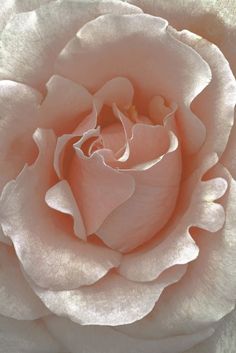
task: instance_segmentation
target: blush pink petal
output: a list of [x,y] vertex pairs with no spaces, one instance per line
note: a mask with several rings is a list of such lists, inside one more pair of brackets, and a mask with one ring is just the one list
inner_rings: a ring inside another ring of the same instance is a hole
[[57,135],[60,135],[72,132],[77,125],[85,124],[83,131],[89,127],[85,123],[86,116],[85,114],[92,110],[93,104],[93,99],[90,93],[82,86],[64,78],[54,74],[46,84],[47,94],[40,107],[40,116],[39,127],[44,128],[53,129]]
[[58,353],[64,351],[64,347],[60,344],[56,338],[54,339],[53,337],[45,326],[44,322],[40,320],[30,321],[19,320],[11,319],[0,315],[0,351],[6,353]]
[[[151,316],[129,327],[124,325],[122,331],[142,338],[160,337],[164,337],[168,335],[190,334],[216,324],[219,320],[234,308],[236,296],[235,265],[236,244],[235,239],[235,196],[236,186],[235,182],[219,163],[211,173],[211,177],[223,177],[228,183],[229,187],[221,202],[225,210],[225,222],[222,229],[215,234],[211,234],[206,231],[195,230],[193,233],[194,238],[200,250],[199,255],[197,260],[188,265],[188,269],[185,275],[181,280],[179,284],[167,289],[164,296],[159,300],[158,304],[154,309]],[[220,195],[220,189],[215,193]]]
[[80,149],[79,145],[75,144],[76,155],[71,161],[68,179],[73,193],[81,211],[87,232],[88,235],[96,232],[107,217],[118,207],[130,198],[133,194],[135,189],[135,185],[133,177],[127,174],[123,174],[105,164],[103,157],[97,153],[93,153],[90,157],[86,157]]
[[17,14],[9,20],[1,35],[1,58],[2,56],[0,75],[1,78],[13,79],[27,84],[43,91],[45,83],[53,73],[54,62],[57,56],[66,44],[76,33],[83,25],[100,15],[108,13],[126,14],[143,12],[142,10],[129,4],[119,1],[112,0],[110,1],[94,1],[90,2],[84,1],[52,1],[34,11]]
[[116,123],[109,126],[108,126],[101,130],[101,137],[103,144],[104,148],[112,150],[114,153],[118,152],[122,149],[126,142],[124,131],[124,130],[121,124],[117,123]]
[[140,319],[149,313],[152,309],[165,287],[179,280],[185,272],[185,267],[180,267],[174,271],[163,274],[156,282],[148,283],[137,283],[126,279],[117,274],[109,274],[92,286],[84,287],[69,291],[52,291],[43,289],[32,284],[35,291],[48,308],[54,313],[60,316],[65,316],[78,323],[84,325],[107,325],[112,326],[130,323]]
[[77,288],[82,285],[88,285],[94,283],[106,274],[111,268],[116,267],[120,264],[120,254],[104,247],[90,244],[81,241],[74,236],[67,224],[63,220],[61,215],[48,207],[44,199],[46,192],[55,182],[54,173],[52,168],[53,154],[55,146],[55,135],[50,130],[37,130],[34,136],[40,151],[39,156],[35,163],[30,167],[26,166],[19,176],[15,180],[8,183],[5,187],[0,201],[1,221],[4,232],[12,240],[18,257],[26,273],[35,283],[44,288],[61,289],[70,289]]
[[122,353],[126,352],[131,353],[181,353],[212,335],[213,330],[209,329],[189,335],[181,335],[172,337],[168,337],[158,340],[145,340],[129,336],[121,333],[111,327],[93,326],[85,326],[79,325],[67,319],[54,316],[49,316],[43,320],[47,327],[54,337],[58,339],[69,352],[74,353],[78,353],[78,347],[80,347],[82,352],[111,353],[111,346],[113,353]]
[[46,315],[48,315],[49,312],[43,304],[35,294],[26,281],[20,269],[20,265],[12,247],[1,244],[0,247],[0,269],[1,267],[0,276],[0,314],[9,317],[19,320],[34,320]]
[[82,240],[86,240],[86,232],[81,213],[75,200],[71,190],[70,186],[66,180],[62,180],[56,184],[48,190],[45,196],[45,200],[48,205],[52,208],[61,212],[68,214],[72,216],[74,221],[74,231],[77,236]]
[[[165,230],[159,235],[160,239],[156,245],[155,240],[139,251],[129,254],[123,256],[121,264],[119,268],[119,273],[131,280],[138,281],[151,281],[158,277],[163,271],[172,266],[181,264],[185,264],[193,260],[198,256],[199,250],[189,231],[192,226],[198,227],[204,229],[214,232],[218,230],[223,226],[224,218],[224,212],[221,205],[214,203],[215,200],[219,198],[225,193],[227,186],[226,181],[222,178],[217,178],[206,181],[201,181],[202,176],[216,161],[214,156],[204,163],[198,171],[196,171],[194,176],[184,182],[181,189],[181,193],[188,193],[192,192],[187,208],[182,210],[181,215],[177,216]],[[193,177],[197,179],[196,185],[192,185],[192,181]],[[181,197],[177,206],[180,207]]]
[[[155,235],[157,231],[161,229],[168,220],[172,213],[175,205],[178,192],[181,173],[181,159],[177,138],[170,132],[170,147],[166,154],[162,156],[157,156],[157,160],[148,161],[131,169],[120,169],[120,172],[130,175],[134,178],[136,187],[133,196],[110,215],[105,221],[96,233],[109,247],[125,252],[130,251],[148,240]],[[147,126],[151,129],[159,131],[158,127],[154,128]],[[145,144],[144,140],[141,145]]]
[[179,107],[178,118],[182,133],[183,147],[190,153],[197,151],[205,139],[205,130],[203,124],[190,110],[190,105],[193,100],[207,85],[211,79],[211,73],[208,64],[191,48],[177,40],[168,33],[167,28],[168,22],[162,19],[143,14],[136,15],[116,16],[110,15],[102,16],[88,23],[77,33],[77,37],[71,40],[59,55],[55,70],[60,74],[79,82],[91,90],[95,90],[112,77],[117,76],[127,77],[134,84],[137,102],[142,105],[148,103],[153,96],[159,95],[176,102]]
[[236,101],[236,83],[235,78],[231,70],[228,62],[221,51],[213,44],[202,38],[186,30],[179,32],[172,30],[173,35],[180,40],[190,46],[200,54],[202,58],[208,62],[212,72],[212,80],[208,87],[196,98],[192,105],[193,112],[201,119],[205,126],[207,131],[206,140],[198,155],[196,157],[197,163],[199,164],[204,156],[212,151],[216,152],[220,158],[224,151],[228,142],[230,132],[234,122],[234,112]]

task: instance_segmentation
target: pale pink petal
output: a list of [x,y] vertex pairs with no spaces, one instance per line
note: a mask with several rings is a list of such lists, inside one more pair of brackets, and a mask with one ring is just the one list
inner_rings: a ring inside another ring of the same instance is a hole
[[[88,112],[92,110],[92,95],[82,86],[64,78],[54,74],[46,84],[47,94],[40,108],[40,118],[39,127],[52,129],[59,135],[70,133],[74,130],[77,125],[84,124]],[[84,127],[88,129],[88,126]]]
[[130,175],[134,178],[136,185],[134,195],[112,213],[105,221],[96,233],[109,247],[125,252],[133,249],[152,238],[165,224],[169,219],[174,209],[178,193],[181,170],[181,160],[178,142],[175,136],[171,132],[170,145],[168,152],[163,156],[158,156],[157,160],[148,161],[144,163],[136,168],[124,170],[120,169],[122,173]]
[[13,79],[43,90],[46,82],[53,73],[54,62],[57,56],[66,44],[84,24],[100,15],[108,13],[121,14],[139,13],[142,12],[139,8],[120,1],[113,0],[111,1],[94,1],[90,2],[84,1],[80,2],[70,1],[53,1],[45,5],[34,11],[18,14],[11,18],[2,33],[1,40],[1,67],[0,74],[1,78]]
[[113,104],[116,104],[117,107],[125,109],[125,108],[129,108],[132,103],[133,100],[134,90],[132,85],[128,79],[123,77],[117,77],[107,82],[95,93],[94,98],[98,99],[102,104],[105,104],[112,107]]
[[91,90],[96,90],[109,79],[116,76],[128,77],[135,89],[135,101],[144,108],[153,96],[159,95],[171,101],[175,101],[179,107],[178,114],[178,121],[181,128],[181,138],[184,142],[183,147],[189,152],[195,152],[201,145],[205,138],[205,130],[203,125],[197,117],[190,111],[190,105],[193,99],[204,89],[211,79],[211,73],[208,65],[194,50],[172,37],[167,30],[167,22],[163,19],[142,14],[136,15],[118,16],[106,15],[88,23],[77,33],[77,37],[72,40],[59,55],[55,70],[59,73],[80,83]]
[[[205,328],[217,322],[234,308],[235,304],[236,294],[235,258],[236,252],[235,229],[236,224],[235,211],[235,201],[236,183],[224,169],[218,165],[211,173],[211,177],[222,177],[228,181],[229,185],[228,190],[222,201],[225,209],[225,220],[224,227],[215,234],[211,234],[206,231],[194,230],[192,235],[200,250],[198,259],[188,265],[188,269],[185,275],[178,284],[167,289],[150,316],[145,320],[140,321],[133,325],[129,332],[128,327],[123,326],[124,331],[135,336],[148,338],[155,337],[162,337],[183,334],[189,334]],[[220,195],[220,189],[215,193]]]
[[234,353],[236,345],[236,310],[233,311],[222,319],[221,319],[219,323],[215,325],[216,329],[215,333],[209,338],[201,343],[197,345],[193,348],[184,353],[201,353],[205,352],[210,353]]
[[196,2],[195,0],[176,0],[174,7],[171,1],[161,0],[128,0],[128,2],[140,7],[143,11],[152,15],[162,17],[168,20],[173,27],[179,30],[187,29],[194,33],[196,33],[204,38],[217,45],[221,49],[228,60],[235,74],[236,73],[235,46],[231,44],[236,42],[235,2],[234,0],[220,1],[209,1],[201,0]]
[[77,236],[82,240],[86,240],[86,232],[81,213],[75,200],[70,187],[66,180],[62,180],[50,188],[47,192],[45,196],[45,200],[48,205],[52,208],[61,212],[68,214],[72,216],[74,221],[74,231]]
[[0,247],[0,269],[1,267],[0,276],[0,313],[5,316],[20,320],[34,320],[40,317],[47,315],[49,312],[33,291],[29,286],[24,277],[20,269],[20,265],[17,259],[16,255],[14,251],[11,247],[1,244]]
[[224,151],[228,142],[230,131],[234,122],[234,112],[236,101],[236,82],[228,63],[221,51],[216,46],[200,37],[186,30],[179,32],[171,30],[171,33],[177,38],[195,49],[208,63],[212,72],[212,80],[210,84],[195,100],[192,105],[193,112],[201,119],[205,126],[207,131],[206,140],[200,152],[196,157],[197,163],[199,164],[205,155],[214,151],[220,157]]
[[130,323],[140,319],[146,315],[151,311],[162,292],[165,287],[179,280],[187,270],[183,267],[179,267],[172,271],[168,272],[162,275],[157,281],[150,283],[137,283],[126,279],[117,274],[109,274],[94,285],[68,291],[51,291],[32,285],[36,293],[50,310],[57,315],[69,317],[71,320],[83,325],[108,325],[112,326]]
[[[180,264],[184,264],[195,259],[198,255],[198,248],[191,236],[189,232],[189,228],[193,226],[209,230],[213,232],[218,230],[222,227],[224,220],[224,214],[222,206],[213,202],[222,196],[225,192],[227,185],[226,181],[222,178],[218,178],[207,181],[201,181],[202,176],[212,165],[215,161],[214,156],[201,166],[190,179],[185,181],[182,186],[180,192],[180,199],[176,209],[177,211],[181,204],[181,194],[189,193],[191,196],[186,210],[182,208],[180,212],[166,229],[162,233],[158,235],[159,240],[157,245],[154,241],[145,248],[132,254],[128,254],[123,256],[121,264],[118,271],[127,278],[136,281],[151,281],[158,277],[163,271],[172,266]],[[193,178],[197,180],[196,185],[193,185]]]
[[5,187],[0,201],[1,219],[2,226],[5,234],[10,237],[13,242],[17,255],[27,275],[40,286],[47,288],[62,289],[77,288],[82,285],[88,285],[95,282],[102,277],[112,268],[120,265],[120,254],[116,252],[101,246],[86,243],[73,236],[73,232],[63,216],[48,207],[45,202],[45,195],[47,190],[55,183],[55,179],[52,164],[55,145],[55,136],[50,130],[37,130],[34,138],[39,146],[40,154],[35,164],[30,167],[26,166],[19,176],[15,180],[8,183]]
[[82,326],[74,323],[67,319],[54,316],[49,316],[43,320],[47,327],[54,337],[65,346],[70,353],[78,353],[78,347],[80,347],[81,352],[100,353],[122,353],[126,352],[131,353],[182,353],[187,349],[191,347],[212,335],[213,331],[212,329],[207,329],[203,331],[194,333],[190,335],[182,335],[164,338],[159,340],[145,340],[126,335],[119,332],[111,327],[99,326]]
[[40,320],[30,321],[17,320],[4,317],[5,316],[0,316],[0,351],[4,353],[56,353],[60,353],[64,352],[64,347],[55,339],[53,337],[45,326],[44,322]]
[[32,135],[33,131],[36,129],[38,121],[38,108],[42,98],[39,92],[18,82],[0,80],[0,104],[1,108],[0,115],[0,185],[0,192],[6,182],[16,177],[23,167],[26,162],[31,163],[37,155],[37,152],[34,146]]
[[90,157],[86,157],[80,149],[79,145],[75,144],[76,155],[72,160],[70,164],[70,169],[68,175],[68,181],[82,214],[87,232],[88,235],[97,231],[97,230],[108,216],[118,207],[130,198],[133,193],[134,193],[135,185],[133,177],[127,174],[123,174],[105,164],[104,159],[97,153],[93,153]]
[[104,148],[110,149],[111,150],[115,153],[120,151],[120,149],[124,146],[126,141],[125,136],[124,130],[121,124],[117,123],[108,126],[101,130],[101,136]]
[[[235,154],[236,148],[236,123],[233,124],[235,125],[232,127],[228,143],[225,151],[221,159],[221,163],[226,166],[226,167],[234,178],[235,180],[236,178],[236,152]],[[235,117],[235,122],[236,122],[236,115]]]

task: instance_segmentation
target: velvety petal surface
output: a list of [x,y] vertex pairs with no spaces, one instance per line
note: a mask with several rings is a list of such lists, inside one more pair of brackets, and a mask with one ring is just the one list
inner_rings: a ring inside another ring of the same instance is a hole
[[106,274],[108,270],[119,265],[120,261],[120,254],[107,248],[82,242],[78,238],[73,236],[73,232],[67,222],[62,220],[62,214],[58,218],[56,212],[48,207],[45,201],[45,196],[46,192],[51,186],[55,184],[55,177],[52,168],[53,154],[55,146],[55,135],[50,130],[37,130],[34,137],[39,147],[40,153],[36,162],[30,167],[26,166],[16,180],[8,183],[4,189],[0,202],[1,220],[5,234],[9,236],[13,242],[18,257],[25,271],[31,279],[41,286],[47,288],[62,289],[77,288],[82,285],[87,285],[95,282]]
[[[151,281],[158,277],[163,271],[172,266],[188,263],[193,260],[198,256],[199,250],[190,233],[190,228],[193,226],[209,230],[213,232],[218,230],[222,227],[224,220],[224,212],[222,206],[213,202],[225,193],[227,186],[226,181],[222,178],[217,178],[207,181],[201,181],[202,177],[206,172],[216,161],[216,157],[213,156],[207,160],[202,165],[189,180],[186,180],[183,184],[180,191],[180,197],[177,204],[175,217],[171,222],[150,244],[138,251],[123,256],[119,271],[125,277],[135,281]],[[184,200],[183,194],[190,194],[190,200]],[[196,179],[196,184],[193,186],[193,179]],[[188,203],[185,209],[184,204]],[[178,212],[179,208],[181,208],[181,212]]]
[[33,321],[26,321],[11,319],[0,315],[0,352],[5,353],[62,353],[66,352],[57,339],[54,339],[45,326],[43,322],[39,320]]
[[0,313],[5,316],[20,320],[33,320],[43,316],[47,315],[49,312],[43,304],[38,298],[29,286],[24,277],[20,269],[20,265],[14,251],[11,247],[1,244],[0,249]]
[[140,319],[149,313],[153,308],[165,287],[179,280],[185,272],[185,266],[167,272],[162,275],[159,279],[151,283],[139,283],[130,281],[115,273],[111,273],[93,285],[69,291],[56,291],[46,290],[32,284],[34,290],[49,309],[54,313],[60,316],[69,317],[71,320],[83,325],[107,325],[112,326],[130,323]]
[[82,84],[89,89],[95,90],[112,77],[117,76],[124,76],[130,79],[135,87],[136,99],[143,107],[154,95],[160,95],[176,102],[179,107],[178,121],[181,126],[181,136],[184,142],[184,148],[190,152],[196,151],[204,141],[205,130],[201,122],[191,111],[189,107],[192,101],[206,86],[211,79],[211,72],[206,62],[193,50],[168,34],[166,21],[160,18],[156,18],[148,15],[138,14],[139,15],[116,16],[110,15],[102,16],[88,23],[77,33],[77,37],[71,41],[60,54],[55,67],[55,71]]
[[9,20],[7,25],[2,32],[1,41],[1,63],[0,78],[12,79],[26,83],[36,88],[43,90],[45,83],[53,73],[54,62],[57,56],[66,44],[84,24],[100,15],[108,13],[126,14],[133,13],[141,13],[140,9],[134,6],[120,1],[94,1],[90,2],[84,1],[79,2],[58,0],[59,1],[53,1],[33,11],[18,14]]
[[[130,175],[134,178],[136,187],[133,195],[107,218],[100,228],[96,233],[109,247],[125,252],[133,249],[145,242],[155,235],[157,231],[161,229],[168,220],[174,208],[178,193],[181,170],[181,159],[177,138],[172,134],[170,138],[170,144],[168,152],[162,156],[158,155],[159,149],[164,148],[158,145],[158,140],[156,143],[157,159],[149,161],[129,169],[119,169],[122,173]],[[142,152],[139,157],[133,153],[133,159],[142,158],[147,152]],[[146,126],[152,131],[153,130],[159,133],[159,127],[154,128],[150,126]],[[137,143],[142,143],[140,138]],[[160,139],[163,143],[166,139]],[[149,138],[153,138],[152,133]],[[154,158],[153,153],[150,158]]]
[[191,335],[183,335],[157,340],[143,340],[125,335],[109,327],[89,326],[83,326],[76,324],[69,320],[63,318],[59,318],[55,316],[48,316],[44,321],[52,335],[68,349],[72,353],[78,353],[78,347],[80,347],[80,353],[111,353],[111,349],[113,353],[122,353],[126,352],[133,353],[183,353],[184,350],[189,348],[201,341],[209,337],[212,333],[212,329],[205,330],[200,332],[196,332]]
[[170,335],[174,335],[192,333],[209,326],[217,322],[234,308],[235,304],[236,283],[235,278],[235,253],[236,249],[235,242],[235,182],[227,172],[218,165],[211,173],[211,177],[220,176],[227,180],[229,185],[227,192],[221,201],[224,206],[226,219],[223,228],[212,235],[206,231],[194,230],[192,235],[200,250],[199,255],[197,260],[188,265],[188,269],[185,275],[178,284],[172,286],[165,291],[165,295],[161,297],[151,316],[130,326],[123,326],[123,330],[133,335],[148,337],[165,337]]

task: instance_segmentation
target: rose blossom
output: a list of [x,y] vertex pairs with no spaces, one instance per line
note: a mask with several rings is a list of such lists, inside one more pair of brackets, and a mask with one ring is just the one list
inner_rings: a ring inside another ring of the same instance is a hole
[[236,343],[234,335],[236,286],[235,269],[235,158],[234,110],[236,93],[235,80],[231,70],[235,68],[232,24],[235,17],[223,1],[216,10],[209,1],[202,1],[195,7],[193,0],[176,4],[160,0],[104,1],[49,1],[45,0],[11,1],[5,0],[0,11],[1,41],[0,91],[1,177],[0,219],[1,223],[0,282],[0,351],[6,353],[69,353],[170,353],[185,352],[194,353],[233,352]]

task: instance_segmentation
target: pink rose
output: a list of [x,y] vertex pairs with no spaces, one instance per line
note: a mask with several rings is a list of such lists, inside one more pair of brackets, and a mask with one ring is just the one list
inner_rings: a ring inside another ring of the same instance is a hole
[[[142,0],[123,1],[117,0],[84,1],[6,0],[0,11],[1,40],[0,95],[0,157],[1,173],[0,228],[0,351],[6,353],[184,353],[208,353],[233,352],[236,337],[231,338],[235,321],[234,309],[236,296],[235,257],[236,246],[235,235],[235,149],[234,113],[236,85],[228,60],[233,70],[233,16],[229,6],[215,9],[206,0],[193,11],[193,1],[180,2],[179,6],[171,2]],[[225,56],[214,43],[219,44]],[[213,33],[209,22],[214,25]]]

